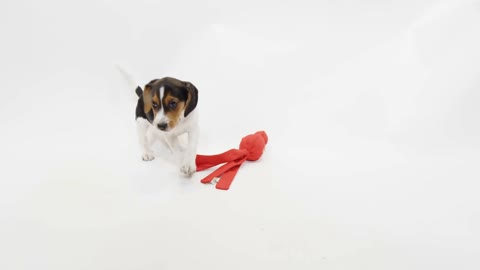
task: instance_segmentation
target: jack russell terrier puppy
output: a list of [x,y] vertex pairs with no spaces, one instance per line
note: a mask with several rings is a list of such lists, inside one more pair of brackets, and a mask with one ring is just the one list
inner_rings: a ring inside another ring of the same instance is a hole
[[183,151],[183,156],[179,165],[181,173],[186,176],[191,176],[196,170],[196,162],[197,146],[199,137],[198,114],[196,109],[198,100],[198,90],[192,83],[174,78],[170,77],[166,77],[159,79],[155,79],[146,84],[143,90],[138,85],[135,91],[138,97],[135,117],[137,124],[137,133],[142,153],[142,160],[147,161],[154,160],[154,155],[152,149],[152,145],[159,140],[173,152],[179,144],[179,135],[188,134],[188,142],[186,147]]

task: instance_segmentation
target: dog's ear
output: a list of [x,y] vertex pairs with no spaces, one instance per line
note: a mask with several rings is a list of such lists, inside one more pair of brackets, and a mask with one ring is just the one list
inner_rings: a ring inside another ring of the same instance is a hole
[[135,89],[135,92],[139,98],[143,95],[143,91],[140,86],[136,86],[138,87]]
[[193,84],[189,82],[185,82],[184,84],[186,91],[187,89],[188,96],[184,113],[185,118],[188,114],[189,114],[196,108],[198,100],[198,90]]
[[145,85],[143,93],[144,110],[145,114],[149,115],[148,114],[152,109],[152,100],[153,96],[152,93],[153,93],[151,84],[150,83],[146,85]]

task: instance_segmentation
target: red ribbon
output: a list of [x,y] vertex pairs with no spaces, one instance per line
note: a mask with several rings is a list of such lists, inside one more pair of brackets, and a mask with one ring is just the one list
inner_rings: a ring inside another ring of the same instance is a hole
[[257,132],[243,137],[241,141],[238,149],[231,149],[223,153],[215,155],[196,155],[196,161],[197,171],[201,171],[215,166],[221,164],[226,163],[214,171],[201,180],[202,183],[211,183],[216,178],[220,178],[216,186],[217,189],[228,190],[232,183],[240,167],[246,160],[251,161],[256,161],[262,156],[264,149],[268,141],[268,135],[263,131],[259,131]]

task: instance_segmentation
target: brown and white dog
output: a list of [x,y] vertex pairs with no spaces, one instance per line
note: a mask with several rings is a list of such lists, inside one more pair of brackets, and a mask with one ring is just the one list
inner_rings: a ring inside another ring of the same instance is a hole
[[170,77],[159,78],[151,81],[145,85],[143,90],[137,85],[136,92],[138,98],[135,117],[137,124],[137,133],[142,152],[142,160],[147,161],[154,160],[154,154],[151,146],[159,140],[173,152],[180,143],[179,136],[184,134],[188,134],[188,142],[186,147],[182,153],[183,154],[179,166],[180,172],[187,176],[191,176],[196,170],[196,165],[195,161],[197,152],[197,146],[199,137],[198,114],[196,109],[198,100],[198,90],[192,83],[174,78]]

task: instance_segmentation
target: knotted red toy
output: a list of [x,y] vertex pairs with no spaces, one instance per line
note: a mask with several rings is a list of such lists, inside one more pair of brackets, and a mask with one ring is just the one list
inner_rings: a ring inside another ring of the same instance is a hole
[[262,156],[265,146],[268,141],[268,135],[263,131],[259,131],[257,132],[243,137],[241,141],[238,149],[231,149],[223,153],[216,155],[196,155],[196,161],[197,171],[201,171],[223,163],[226,163],[211,173],[201,180],[202,183],[209,183],[216,178],[220,178],[216,186],[217,189],[228,190],[234,178],[243,162],[247,160],[252,161],[256,161]]

